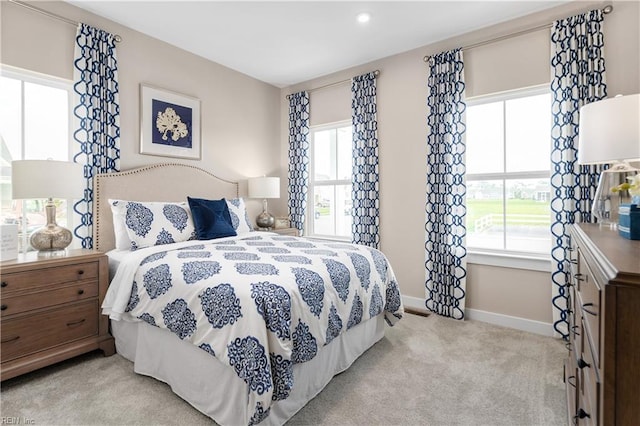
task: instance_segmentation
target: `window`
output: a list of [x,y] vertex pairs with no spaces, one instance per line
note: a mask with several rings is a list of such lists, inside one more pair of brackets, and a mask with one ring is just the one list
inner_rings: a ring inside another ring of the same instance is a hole
[[[12,200],[11,187],[11,164],[12,160],[31,159],[49,159],[65,161],[70,160],[71,135],[70,128],[70,107],[72,91],[72,83],[68,81],[3,67],[0,77],[0,128],[1,170],[0,183],[2,188],[0,204],[0,219],[3,224],[19,224],[20,251],[28,250],[26,243],[28,234],[45,224],[44,200]],[[72,205],[65,200],[56,200],[57,223],[70,229]]]
[[307,235],[324,238],[343,239],[351,239],[351,211],[352,206],[351,195],[352,165],[352,130],[350,122],[342,122],[337,124],[311,127],[310,166],[310,179],[307,214]]
[[473,99],[468,102],[466,139],[467,225],[467,245],[471,252],[475,251],[530,255],[548,254],[551,248],[550,227],[550,109],[551,101],[548,87],[540,89],[514,92],[505,95]]

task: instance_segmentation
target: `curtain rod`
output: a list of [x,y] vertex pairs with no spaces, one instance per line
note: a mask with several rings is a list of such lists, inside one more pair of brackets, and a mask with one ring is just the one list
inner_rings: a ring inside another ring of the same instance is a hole
[[[8,0],[12,3],[25,8],[32,11],[37,12],[48,17],[56,19],[76,27],[80,24],[80,23],[45,10],[19,0]],[[115,41],[119,43],[122,41],[122,37],[116,34],[114,37]]]
[[[462,51],[468,50],[489,44],[505,40],[511,38],[526,34],[547,28],[551,28],[553,24],[545,24],[541,25],[516,32],[483,41],[466,46],[462,47]],[[613,5],[606,5],[601,11],[605,14],[610,14],[613,10]],[[432,55],[427,55],[423,57],[424,62],[428,62]]]
[[[353,79],[347,79],[339,81],[332,83],[331,83],[308,90],[306,91],[309,93],[320,90],[339,85],[347,83],[351,81]],[[379,77],[380,71],[378,70],[374,70],[376,71],[373,71],[375,77]],[[286,99],[290,99],[290,95],[285,95]]]

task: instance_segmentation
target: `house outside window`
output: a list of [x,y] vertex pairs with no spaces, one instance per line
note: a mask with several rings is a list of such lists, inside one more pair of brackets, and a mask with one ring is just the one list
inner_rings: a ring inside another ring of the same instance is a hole
[[550,221],[550,166],[551,98],[547,86],[538,88],[516,91],[498,95],[470,99],[467,103],[466,129],[467,246],[471,254],[475,252],[531,258],[548,258],[551,248]]
[[352,129],[350,121],[346,121],[328,125],[314,126],[310,129],[310,177],[307,208],[307,224],[306,235],[312,237],[343,240],[351,240],[352,226],[351,210],[352,206],[351,184],[352,178]]
[[[71,159],[72,136],[70,127],[71,119],[72,82],[70,81],[3,66],[0,78],[0,181],[1,188],[0,210],[0,222],[4,224],[18,224],[20,251],[31,250],[28,246],[28,237],[33,231],[47,223],[44,211],[44,200],[12,200],[11,181],[11,161],[24,159],[33,160],[48,159],[66,161]],[[68,228],[72,228],[72,200],[54,200],[57,206],[57,223]]]

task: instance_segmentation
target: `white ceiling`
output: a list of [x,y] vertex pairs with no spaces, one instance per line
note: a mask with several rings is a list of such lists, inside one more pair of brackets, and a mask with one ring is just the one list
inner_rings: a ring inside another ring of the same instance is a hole
[[[74,5],[278,87],[284,87],[436,42],[444,39],[562,4],[568,0],[548,1],[262,1],[122,1],[66,0]],[[359,12],[368,12],[372,17],[367,24],[359,24],[355,19]]]

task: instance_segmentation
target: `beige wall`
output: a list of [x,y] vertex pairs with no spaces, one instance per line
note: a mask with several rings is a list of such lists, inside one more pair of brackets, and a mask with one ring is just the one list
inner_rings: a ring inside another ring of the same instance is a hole
[[[280,174],[280,138],[279,115],[280,90],[272,86],[92,14],[63,2],[37,2],[36,6],[72,20],[84,22],[122,36],[123,41],[117,45],[121,115],[121,170],[147,164],[165,162],[178,162],[199,166],[227,179],[241,180],[241,192],[246,190],[245,177]],[[73,78],[73,55],[75,27],[62,21],[45,16],[8,2],[1,1],[1,36],[0,59],[3,64],[69,79]],[[141,82],[201,99],[201,114],[202,160],[198,161],[143,155],[139,154],[139,87]],[[260,209],[261,203],[251,199],[250,206],[255,215]]]
[[[600,2],[573,2],[573,3],[488,28],[283,89],[281,124],[283,130],[281,162],[287,164],[287,104],[284,95],[302,90],[307,90],[347,79],[378,68],[381,72],[377,82],[380,169],[381,229],[381,247],[390,259],[404,295],[424,300],[424,212],[426,171],[426,87],[427,69],[422,57],[460,46],[468,46],[479,42],[542,25],[604,5]],[[550,83],[549,57],[550,53],[549,29],[542,29],[534,32],[464,51],[467,97]],[[467,308],[548,323],[552,323],[550,274],[544,272],[470,264],[467,285]],[[613,2],[614,12],[604,18],[605,54],[609,95],[640,93],[640,29],[640,3],[636,2]],[[342,91],[332,88],[311,93],[311,121],[335,121],[335,116],[326,111],[328,100],[350,104],[348,83]],[[319,120],[313,107],[322,108]],[[344,115],[343,106],[332,108]]]
[[[282,177],[282,193],[286,194],[288,116],[286,94],[340,81],[377,68],[381,71],[378,81],[378,109],[380,152],[381,234],[382,248],[391,260],[404,295],[424,299],[424,212],[426,164],[426,67],[423,56],[534,27],[587,10],[591,3],[577,2],[357,67],[281,90],[62,2],[38,2],[37,6],[76,21],[82,21],[123,36],[118,48],[120,86],[122,169],[145,164],[172,161],[197,165],[229,179],[238,179],[265,174]],[[147,83],[202,99],[202,161],[176,160],[139,154],[139,83]],[[0,8],[1,28],[0,62],[33,71],[71,79],[75,27],[2,0]],[[549,82],[548,31],[543,30],[465,51],[467,97]],[[469,308],[551,323],[549,273],[470,264],[467,286]],[[639,27],[640,3],[636,2],[614,2],[614,12],[605,18],[605,51],[609,94],[640,93]],[[312,118],[315,124],[348,118],[350,99],[348,84],[316,92],[312,96],[311,109],[326,112]],[[284,197],[269,204],[277,215],[287,211]],[[259,210],[259,203],[251,201],[251,209]],[[603,3],[595,2],[590,7],[602,7]]]

